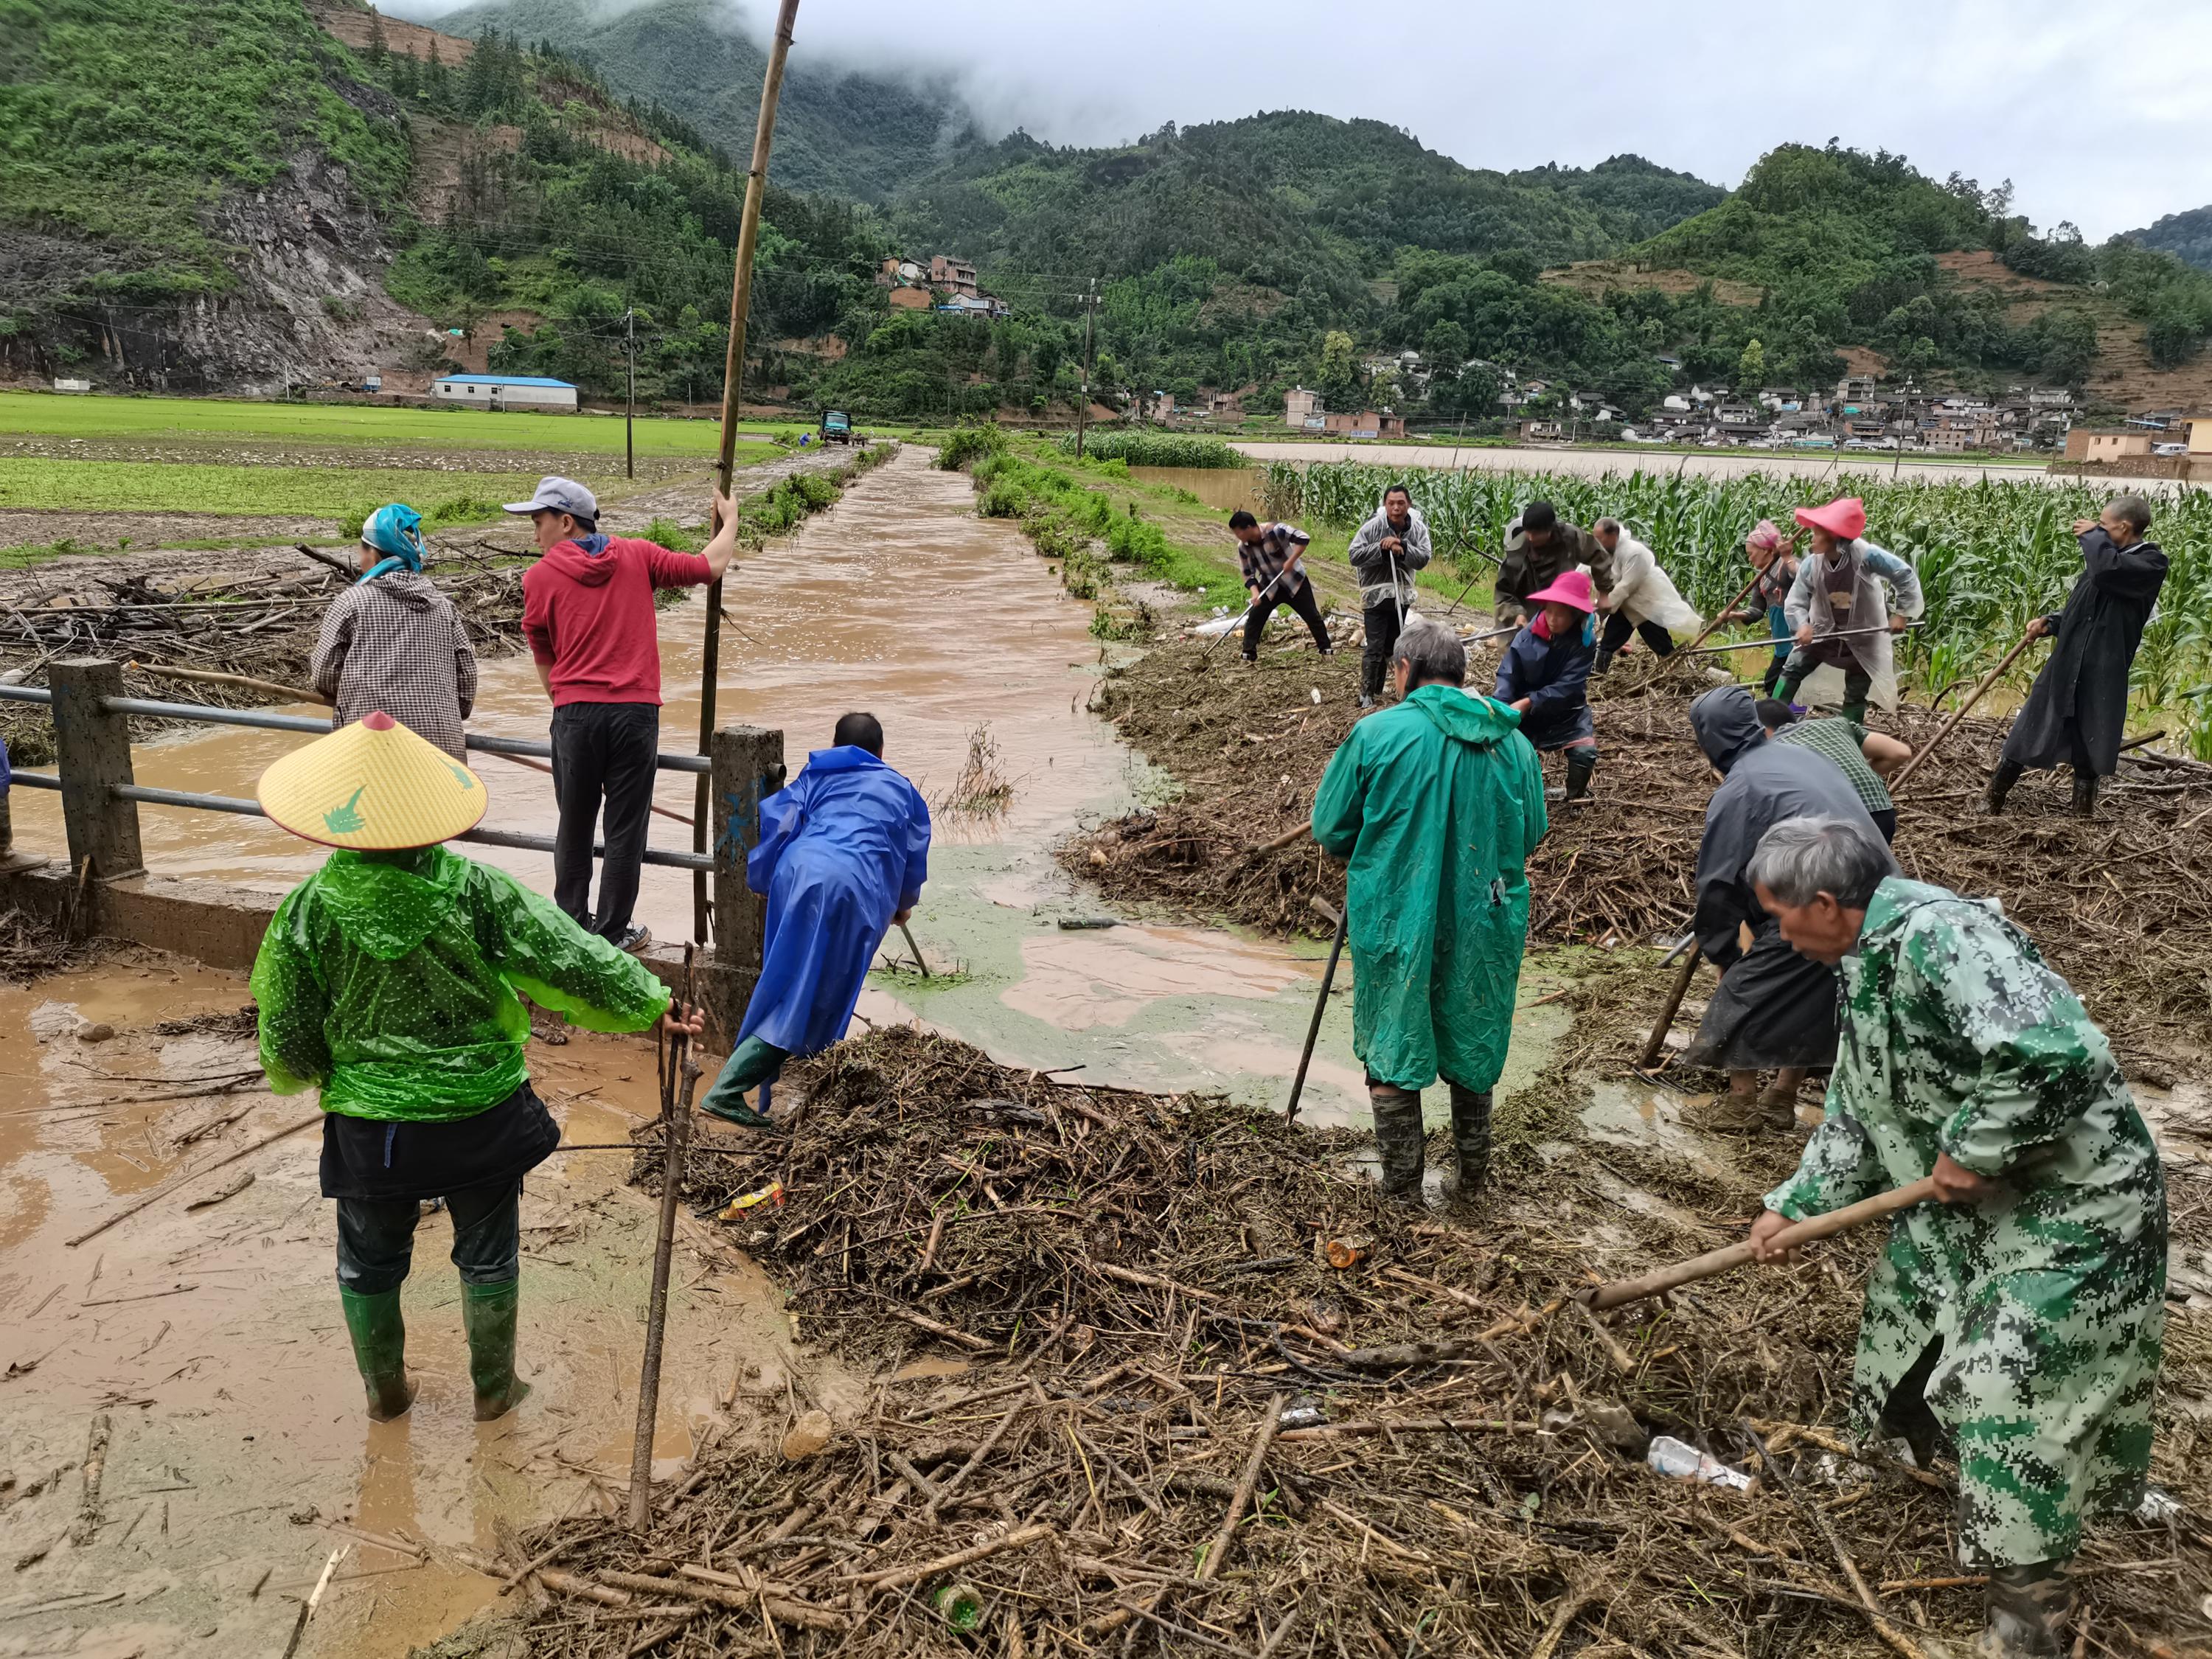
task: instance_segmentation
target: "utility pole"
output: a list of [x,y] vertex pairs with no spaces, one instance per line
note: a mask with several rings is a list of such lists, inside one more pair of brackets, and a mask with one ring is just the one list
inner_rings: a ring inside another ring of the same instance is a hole
[[1084,356],[1078,415],[1076,457],[1079,459],[1084,456],[1088,405],[1091,400],[1091,380],[1095,319],[1097,301],[1097,282],[1094,276],[1091,283],[1086,301]]
[[626,456],[626,477],[634,479],[635,338],[635,307],[626,309],[627,352],[627,382],[625,432]]

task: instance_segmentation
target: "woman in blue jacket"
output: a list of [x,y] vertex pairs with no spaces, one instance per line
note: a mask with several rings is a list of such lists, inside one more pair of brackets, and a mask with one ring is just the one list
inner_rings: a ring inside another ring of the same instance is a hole
[[1521,712],[1522,733],[1540,753],[1565,750],[1566,767],[1565,798],[1569,802],[1587,799],[1598,755],[1593,719],[1585,694],[1595,653],[1593,595],[1589,574],[1577,568],[1561,574],[1548,586],[1528,596],[1527,605],[1537,609],[1534,618],[1511,641],[1498,670],[1493,696]]

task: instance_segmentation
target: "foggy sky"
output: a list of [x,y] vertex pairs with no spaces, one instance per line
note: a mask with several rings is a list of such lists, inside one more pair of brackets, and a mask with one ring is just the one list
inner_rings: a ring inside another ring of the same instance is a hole
[[[1018,125],[1054,143],[1121,143],[1171,120],[1185,125],[1287,107],[1387,120],[1468,166],[1511,169],[1553,161],[1584,167],[1625,150],[1731,187],[1765,149],[1791,141],[1902,151],[1925,173],[2015,182],[2015,207],[2044,229],[2069,218],[2094,240],[2211,201],[2212,7],[2108,8],[2058,0],[1865,0],[1844,8],[1788,0],[1416,0],[1413,5],[1354,7],[1312,0],[1125,0],[1103,7],[1038,0],[963,0],[952,6],[917,6],[909,0],[805,0],[793,55],[951,81],[994,132]],[[393,0],[388,9],[426,20],[451,9],[450,0]],[[736,5],[741,26],[765,37],[772,0]]]

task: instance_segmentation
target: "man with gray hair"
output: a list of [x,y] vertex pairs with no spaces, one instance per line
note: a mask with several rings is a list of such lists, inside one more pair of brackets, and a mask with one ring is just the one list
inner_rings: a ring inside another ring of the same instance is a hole
[[2009,733],[1982,806],[1985,814],[1997,814],[2024,770],[2070,764],[2073,775],[2072,810],[2077,817],[2093,817],[2100,780],[2114,774],[2124,727],[2132,661],[2165,579],[2168,561],[2160,546],[2146,538],[2152,515],[2144,498],[2130,493],[2108,501],[2098,520],[2081,520],[2074,525],[2085,562],[2063,611],[2033,619],[2026,632],[2029,640],[2055,634],[2057,643]]
[[1467,651],[1449,629],[1418,617],[1408,620],[1393,649],[1395,707],[1359,719],[1332,758],[1313,803],[1313,834],[1324,850],[1347,861],[1347,933],[1354,963],[1354,1048],[1367,1073],[1383,1188],[1394,1200],[1420,1201],[1425,1157],[1420,1091],[1442,1076],[1448,1085],[1460,1195],[1470,1197],[1487,1176],[1492,1091],[1504,1065],[1530,903],[1524,862],[1547,828],[1540,765],[1513,708],[1463,690]]
[[1855,819],[1798,816],[1767,830],[1749,864],[1759,899],[1795,949],[1842,975],[1842,1036],[1822,1123],[1791,1177],[1768,1194],[1749,1239],[1759,1260],[1774,1260],[1773,1235],[1794,1223],[1931,1176],[1939,1202],[1898,1212],[1869,1277],[1852,1383],[1853,1430],[1863,1439],[1904,1439],[1923,1468],[1943,1442],[1958,1457],[1960,1553],[1986,1578],[1984,1632],[1975,1651],[1993,1659],[2054,1659],[2068,1651],[2069,1568],[2090,1514],[2131,1511],[2141,1501],[2151,1461],[2153,1399],[2161,1358],[2168,1222],[2160,1157],[2104,1037],[2071,990],[1995,905],[1898,876],[1876,835]]

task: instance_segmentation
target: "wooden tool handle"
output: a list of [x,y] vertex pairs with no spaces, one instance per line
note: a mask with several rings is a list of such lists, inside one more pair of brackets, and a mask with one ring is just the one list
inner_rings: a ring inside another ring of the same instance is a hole
[[[1646,1297],[1735,1268],[1754,1260],[1751,1243],[1743,1241],[1635,1278],[1595,1287],[1581,1294],[1580,1299],[1593,1310],[1603,1310]],[[1774,1235],[1772,1245],[1785,1249],[1824,1237],[1935,1199],[1937,1194],[1932,1176],[1906,1186],[1796,1224]]]

